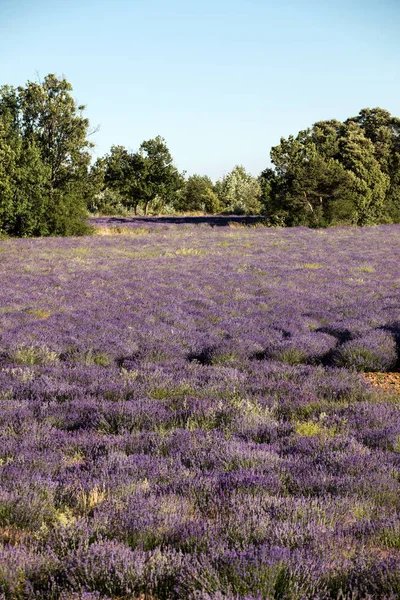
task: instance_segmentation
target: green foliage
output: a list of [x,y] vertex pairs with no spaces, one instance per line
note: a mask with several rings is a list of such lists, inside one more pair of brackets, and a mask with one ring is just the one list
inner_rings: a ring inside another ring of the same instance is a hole
[[100,213],[104,215],[128,215],[128,210],[124,204],[123,198],[117,190],[110,188],[105,188],[92,197],[88,206],[91,213]]
[[[92,166],[91,166],[86,183],[83,189],[83,192],[88,210],[91,212],[100,212],[103,204],[112,206],[116,201],[108,198],[105,200],[101,195],[104,191],[104,185],[106,164],[104,158],[98,158]],[[122,202],[120,198],[118,202]],[[108,214],[114,214],[113,212]]]
[[204,201],[204,207],[206,212],[210,214],[214,214],[219,212],[220,208],[220,205],[218,197],[215,192],[211,189],[207,189],[205,192],[203,197]]
[[177,204],[178,210],[187,211],[204,211],[213,214],[219,211],[219,202],[217,197],[213,190],[213,184],[211,180],[208,176],[203,176],[195,174],[187,179],[182,196]]
[[28,82],[25,87],[14,88],[4,85],[0,90],[0,231],[16,236],[47,235],[77,235],[89,232],[86,220],[85,190],[88,186],[90,155],[88,151],[91,145],[87,140],[89,122],[81,115],[85,107],[77,105],[71,95],[72,87],[67,81],[50,74],[40,83]]
[[158,206],[173,202],[176,193],[183,187],[184,183],[183,177],[174,166],[172,157],[164,139],[158,135],[156,138],[142,142],[139,151],[140,156],[143,162],[144,180],[144,185],[142,189],[145,203],[145,212],[147,215],[151,202],[156,198],[158,202]]
[[3,88],[0,92],[0,232],[19,236],[40,235],[47,235],[48,227],[45,221],[45,215],[48,209],[48,200],[45,193],[49,171],[41,160],[40,150],[34,140],[24,139],[19,129],[18,97],[15,91],[10,88]]
[[389,112],[380,108],[371,109],[367,108],[361,110],[358,116],[350,119],[345,123],[356,123],[363,131],[365,136],[372,142],[374,149],[374,155],[379,164],[381,171],[389,177],[389,185],[386,191],[384,213],[387,221],[392,222],[400,222],[400,119],[392,116]]
[[307,357],[305,353],[299,349],[293,347],[281,352],[277,355],[277,359],[281,361],[291,365],[295,365],[304,363]]
[[39,347],[33,346],[21,345],[10,354],[10,359],[17,364],[32,366],[33,365],[41,365],[50,364],[56,362],[58,358],[57,354],[44,346]]
[[382,108],[362,109],[357,116],[342,122],[335,120],[321,121],[293,136],[281,139],[279,144],[271,149],[272,168],[265,169],[257,180],[238,165],[214,185],[209,177],[195,174],[186,179],[176,168],[165,140],[160,136],[143,141],[137,152],[131,152],[122,146],[112,146],[109,154],[90,165],[89,121],[83,115],[85,107],[76,103],[71,94],[73,86],[65,79],[49,74],[40,82],[29,82],[23,87],[4,86],[0,88],[0,236],[79,235],[92,232],[87,223],[87,209],[109,215],[134,213],[149,214],[184,211],[249,215],[263,213],[268,224],[276,226],[297,225],[320,227],[342,224],[369,225],[379,223],[400,222],[400,120]]
[[143,162],[139,155],[130,153],[122,146],[111,146],[110,154],[105,157],[105,170],[104,183],[106,188],[119,195],[125,208],[132,208],[136,214],[137,207],[142,198],[143,175],[144,167]]
[[399,141],[400,121],[381,108],[360,110],[359,116],[349,119],[344,123],[334,120],[317,122],[310,128],[286,139],[282,138],[279,145],[271,149],[271,158],[276,170],[268,168],[260,176],[263,210],[272,223],[290,225],[323,226],[341,224],[352,224],[363,225],[400,220],[400,145]]
[[336,148],[332,140],[337,132],[336,123],[331,122],[323,124],[316,124],[313,130],[301,131],[295,139],[292,135],[286,140],[282,138],[279,146],[272,148],[271,157],[277,172],[273,174],[268,170],[261,175],[266,215],[270,210],[283,216],[287,225],[323,226],[334,221],[345,221],[351,211],[350,204],[349,175],[337,159]]
[[155,204],[158,210],[162,210],[162,207],[173,202],[177,194],[184,184],[183,177],[179,173],[173,163],[173,159],[163,138],[158,137],[145,141],[141,145],[138,152],[132,153],[122,146],[112,146],[110,154],[105,157],[105,166],[104,185],[120,195],[123,205],[127,209],[133,209],[136,215],[139,206],[141,206],[146,214],[151,210],[151,204]]
[[224,177],[218,184],[215,189],[221,208],[225,213],[234,214],[259,214],[261,207],[260,199],[261,195],[261,187],[259,181],[254,177],[247,173],[243,166],[235,166],[231,172]]
[[302,436],[311,437],[317,436],[321,434],[323,430],[320,423],[315,422],[311,421],[306,421],[308,422],[296,423],[295,429],[296,433]]
[[340,141],[341,161],[350,174],[350,188],[353,195],[354,207],[352,217],[353,222],[358,225],[367,225],[382,222],[384,214],[384,207],[386,192],[389,186],[390,179],[381,169],[375,154],[373,143],[366,137],[361,129],[357,124],[349,122]]

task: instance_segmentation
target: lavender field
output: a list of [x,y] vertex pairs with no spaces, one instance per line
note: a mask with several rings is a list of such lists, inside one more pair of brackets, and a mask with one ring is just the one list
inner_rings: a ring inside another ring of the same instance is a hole
[[[0,242],[0,596],[2,600],[42,599],[55,600],[145,599],[149,600],[400,599],[400,397],[369,386],[361,372],[397,370],[399,363],[400,327],[400,225],[320,230],[191,224],[151,220],[118,223],[120,234],[80,238],[12,239]],[[116,222],[98,222],[109,235]]]

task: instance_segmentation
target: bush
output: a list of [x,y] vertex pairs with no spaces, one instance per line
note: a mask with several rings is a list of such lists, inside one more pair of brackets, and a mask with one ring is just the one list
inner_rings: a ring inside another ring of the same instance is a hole
[[336,366],[350,368],[360,371],[388,371],[395,368],[398,360],[396,343],[392,335],[382,330],[375,330],[359,338],[347,342],[340,346],[334,355],[333,361]]
[[107,215],[123,215],[127,214],[127,209],[124,207],[122,197],[117,191],[107,188],[95,195],[88,207],[90,212],[95,213],[99,213]]

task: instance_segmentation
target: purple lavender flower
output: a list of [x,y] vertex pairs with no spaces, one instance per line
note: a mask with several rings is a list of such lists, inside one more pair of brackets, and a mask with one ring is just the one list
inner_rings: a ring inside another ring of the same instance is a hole
[[397,369],[399,344],[398,277],[400,226],[324,230],[215,227],[158,223],[123,222],[136,233],[84,238],[4,240],[1,247],[0,341],[0,599],[89,600],[214,600],[399,598],[400,496],[400,411],[397,396],[372,389],[357,371]]

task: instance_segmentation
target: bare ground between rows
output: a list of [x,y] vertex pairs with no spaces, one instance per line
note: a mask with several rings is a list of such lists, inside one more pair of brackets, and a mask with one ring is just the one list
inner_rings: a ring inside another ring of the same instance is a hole
[[378,387],[386,391],[391,392],[400,393],[400,372],[367,372],[363,373],[363,377],[374,387]]

